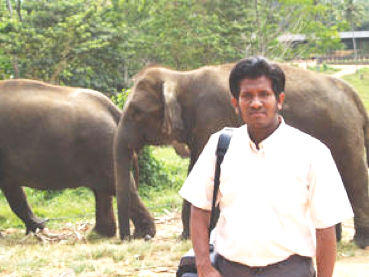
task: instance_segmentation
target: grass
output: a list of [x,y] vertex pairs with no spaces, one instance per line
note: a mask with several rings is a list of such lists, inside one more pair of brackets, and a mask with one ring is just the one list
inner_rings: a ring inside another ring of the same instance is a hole
[[340,69],[335,68],[328,66],[330,65],[324,64],[320,64],[319,67],[315,66],[308,66],[308,69],[313,71],[317,71],[325,74],[332,74],[340,70]]
[[343,77],[343,79],[352,85],[358,92],[362,100],[367,111],[369,111],[369,68],[364,68],[359,70],[357,74],[348,75]]
[[117,239],[106,239],[93,243],[80,243],[76,245],[52,244],[40,244],[34,237],[30,237],[22,243],[16,242],[10,245],[4,245],[0,249],[0,276],[60,276],[64,273],[69,272],[79,276],[151,276],[149,275],[140,275],[144,272],[149,272],[162,271],[164,276],[171,276],[166,274],[170,274],[174,277],[174,272],[181,256],[190,246],[190,242],[186,241],[156,241],[148,242],[141,240],[137,240],[129,242],[122,242]]
[[[44,192],[28,188],[24,188],[28,202],[37,216],[41,218],[59,219],[58,221],[52,220],[48,223],[48,226],[53,227],[59,223],[56,222],[68,220],[74,223],[82,218],[87,219],[85,218],[94,219],[94,197],[92,192],[88,188],[68,189],[58,193],[49,199],[43,199]],[[0,229],[11,228],[24,228],[23,222],[12,212],[6,200],[1,191],[0,192]]]

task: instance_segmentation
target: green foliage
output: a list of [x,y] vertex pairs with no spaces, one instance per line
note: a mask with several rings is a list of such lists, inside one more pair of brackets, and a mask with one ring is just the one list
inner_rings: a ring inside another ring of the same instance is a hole
[[61,1],[33,0],[23,1],[21,13],[22,16],[18,18],[6,12],[3,18],[3,23],[0,27],[0,45],[6,55],[12,57],[13,77],[18,78],[41,79],[49,82],[91,88],[110,94],[114,94],[119,89],[126,85],[121,74],[124,63],[119,52],[120,48],[120,43],[124,38],[125,29],[123,24],[117,24],[111,14],[110,7],[101,0],[89,1],[88,6],[84,0]]
[[111,99],[115,105],[116,105],[121,109],[123,109],[123,107],[127,99],[127,98],[131,91],[130,89],[123,89],[122,91],[112,96],[111,95]]
[[138,162],[139,164],[139,186],[150,186],[160,190],[164,189],[163,188],[171,185],[167,170],[161,162],[154,156],[153,151],[153,147],[149,146],[145,146],[139,154]]
[[[3,3],[0,8],[0,78],[21,78],[40,79],[53,83],[91,88],[112,95],[131,85],[130,78],[149,63],[158,63],[178,69],[191,69],[207,64],[216,64],[228,62],[252,55],[262,55],[281,60],[296,57],[305,57],[341,47],[336,32],[350,28],[349,17],[356,27],[368,24],[369,4],[364,0],[232,0],[228,1],[162,0],[141,0],[137,1],[123,0],[88,0],[53,1],[43,0],[10,1],[11,9]],[[302,34],[308,39],[308,43],[297,47],[288,42],[282,42],[277,39],[281,34]]]

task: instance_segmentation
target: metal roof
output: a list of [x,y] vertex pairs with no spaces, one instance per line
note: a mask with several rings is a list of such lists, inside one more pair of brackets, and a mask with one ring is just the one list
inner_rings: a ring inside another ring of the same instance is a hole
[[348,32],[340,32],[340,38],[343,39],[351,39],[353,36],[353,34],[355,38],[369,38],[369,31],[357,31],[351,32],[352,31]]
[[[293,34],[287,33],[278,37],[278,40],[281,42],[303,42],[307,39],[305,39],[305,35],[299,34]],[[352,39],[354,33],[354,37],[357,38],[369,38],[369,31],[356,31],[352,32],[350,31],[348,32],[340,32],[339,35],[341,39]]]

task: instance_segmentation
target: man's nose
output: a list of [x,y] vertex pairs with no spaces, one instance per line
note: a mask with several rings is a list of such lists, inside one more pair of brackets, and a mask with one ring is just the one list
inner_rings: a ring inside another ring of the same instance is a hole
[[260,97],[254,97],[251,99],[250,106],[253,108],[257,108],[262,106],[262,101],[258,98]]

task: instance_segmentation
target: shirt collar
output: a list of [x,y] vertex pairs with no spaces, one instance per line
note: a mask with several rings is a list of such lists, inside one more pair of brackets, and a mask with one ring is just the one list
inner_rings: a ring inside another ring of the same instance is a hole
[[286,124],[282,116],[279,116],[280,122],[280,124],[276,130],[269,136],[265,139],[259,143],[259,149],[257,149],[256,145],[250,138],[247,130],[247,126],[245,123],[245,128],[244,128],[247,138],[249,146],[251,151],[255,153],[260,153],[260,154],[264,153],[269,153],[274,150],[271,149],[279,149],[276,147],[281,147],[280,139],[283,138],[284,129],[286,128]]

